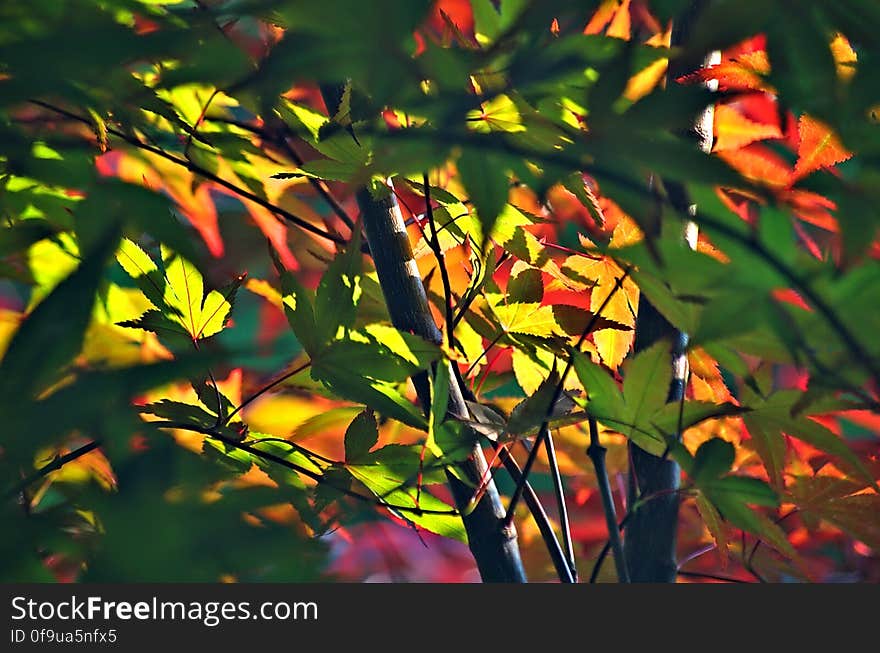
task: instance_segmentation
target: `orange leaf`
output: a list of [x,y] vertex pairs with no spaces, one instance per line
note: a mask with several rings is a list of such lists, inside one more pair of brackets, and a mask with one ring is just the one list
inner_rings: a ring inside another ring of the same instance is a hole
[[193,175],[179,170],[176,165],[152,154],[143,154],[136,156],[129,153],[110,152],[96,159],[97,168],[101,174],[111,176],[155,190],[163,189],[173,199],[181,213],[189,220],[204,240],[211,254],[216,258],[224,254],[224,246],[219,229],[217,210],[209,192],[213,185],[209,182],[201,183],[193,192]]
[[704,232],[699,232],[696,247],[696,251],[711,257],[720,262],[726,264],[730,262],[730,258],[723,252],[717,248],[715,246],[706,236]]
[[631,36],[630,0],[623,0],[620,6],[612,19],[607,31],[608,36],[622,39],[629,40]]
[[[438,15],[441,11],[446,14],[459,29],[466,31],[472,29],[474,19],[471,4],[468,0],[439,0],[435,3],[434,10]],[[438,27],[443,28],[442,22],[433,17]]]
[[792,177],[792,172],[788,163],[781,157],[766,147],[759,144],[752,144],[741,149],[732,151],[728,150],[719,152],[718,156],[739,172],[746,178],[770,187],[784,188],[790,185]]
[[677,81],[688,83],[706,82],[712,80],[718,80],[719,90],[771,90],[763,76],[770,72],[769,60],[765,51],[754,51],[740,55],[735,59],[726,60],[717,65],[711,66],[681,78]]
[[[604,363],[610,368],[615,369],[620,366],[634,342],[634,331],[624,331],[616,329],[601,329],[594,333],[593,340]],[[639,290],[635,283],[627,279],[620,290],[615,292],[602,311],[601,316],[628,326],[634,327],[639,295]],[[598,311],[623,273],[619,266],[609,258],[603,258],[598,261],[590,261],[592,268],[590,272],[597,283],[591,294],[591,309],[594,313]]]
[[824,167],[829,167],[848,159],[853,155],[841,143],[829,126],[807,115],[802,115],[799,121],[798,126],[800,141],[798,148],[798,158],[794,170],[794,180],[801,178]]
[[212,256],[219,257],[224,254],[224,246],[219,229],[217,211],[213,200],[210,195],[210,189],[208,184],[201,184],[194,193],[181,192],[169,189],[170,193],[178,203],[181,211],[203,238]]
[[782,133],[777,125],[760,123],[750,120],[728,105],[719,105],[715,107],[714,120],[714,132],[716,136],[716,140],[713,151],[730,150],[738,149],[755,141],[773,138],[782,138]]
[[728,401],[736,401],[731,394],[723,378],[717,361],[701,347],[694,347],[688,354],[689,364],[693,381],[700,380],[704,385],[706,395],[694,397],[698,399],[720,403]]
[[299,269],[299,265],[287,242],[287,229],[285,225],[278,221],[270,211],[262,206],[248,200],[242,200],[251,217],[278,253],[280,259],[285,268],[294,271]]
[[772,295],[777,301],[789,304],[808,312],[812,312],[812,308],[806,303],[801,295],[791,288],[781,288],[773,290]]
[[[639,288],[629,277],[624,281],[621,288],[614,290],[619,278],[623,275],[623,271],[611,257],[590,258],[583,256],[573,256],[566,260],[565,267],[578,276],[595,282],[590,298],[590,311],[597,312],[602,308],[601,317],[629,326],[634,328],[639,296]],[[610,368],[615,369],[620,365],[632,346],[634,339],[634,330],[624,331],[613,329],[599,329],[593,335],[594,342],[603,362]],[[640,240],[643,236],[634,222],[623,214],[613,232],[611,246],[619,248]],[[612,290],[615,294],[604,304]]]
[[[672,23],[668,20],[666,30],[661,24],[657,17],[654,16],[646,5],[645,0],[636,0],[631,6],[630,14],[633,24],[637,25],[640,33],[649,33],[655,35],[645,43],[649,45],[659,45],[665,47],[669,47],[669,39],[671,32]],[[665,33],[665,39],[661,44],[655,41],[658,37],[663,38]]]
[[597,34],[601,32],[612,19],[619,5],[619,0],[605,0],[599,7],[586,26],[584,30],[584,34]]
[[[757,206],[762,203],[761,198],[753,193],[739,189],[728,189],[716,188],[716,195],[729,210],[743,220],[749,223],[754,223],[757,218]],[[730,262],[728,259],[722,262]]]
[[668,66],[668,58],[662,58],[653,62],[632,77],[628,82],[623,94],[625,98],[634,103],[652,91],[664,79]]
[[634,220],[622,211],[615,204],[615,207],[619,212],[610,243],[611,248],[623,248],[641,241],[644,237],[643,233]]
[[99,449],[95,449],[66,464],[64,471],[59,474],[53,475],[53,480],[59,480],[63,478],[64,473],[72,472],[75,468],[95,479],[102,486],[107,489],[111,489],[116,487],[117,479],[110,463],[103,452]]
[[791,206],[796,215],[802,220],[809,223],[832,232],[837,232],[838,228],[837,221],[830,212],[837,208],[835,202],[819,194],[801,189],[789,189],[782,198],[787,204]]
[[831,43],[830,47],[836,66],[837,73],[840,78],[844,80],[848,80],[852,78],[855,73],[855,65],[857,61],[857,56],[846,37],[838,32]]

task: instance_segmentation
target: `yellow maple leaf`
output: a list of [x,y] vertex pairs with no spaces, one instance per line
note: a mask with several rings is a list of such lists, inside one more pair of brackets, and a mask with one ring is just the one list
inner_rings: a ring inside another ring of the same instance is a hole
[[[572,256],[567,259],[563,267],[571,275],[577,278],[589,280],[594,284],[591,293],[590,310],[609,320],[634,328],[639,296],[638,286],[628,276],[623,282],[620,288],[616,289],[619,280],[624,274],[623,269],[610,256]],[[593,340],[602,360],[609,368],[616,369],[620,365],[634,343],[634,330],[598,329],[593,335]],[[640,240],[644,236],[634,221],[621,214],[615,227],[610,244],[612,248],[621,248]]]

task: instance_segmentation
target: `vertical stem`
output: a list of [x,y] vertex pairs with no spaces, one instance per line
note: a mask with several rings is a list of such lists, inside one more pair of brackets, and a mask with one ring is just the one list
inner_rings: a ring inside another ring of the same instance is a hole
[[[514,483],[524,485],[523,499],[528,507],[546,545],[558,577],[561,583],[573,583],[577,582],[576,570],[573,564],[573,556],[561,547],[547,515],[540,500],[531,485],[523,479],[522,471],[511,453],[503,446],[496,445],[499,456]],[[570,537],[570,528],[566,533]]]
[[[656,500],[633,513],[626,529],[625,546],[626,562],[633,582],[675,582],[677,574],[676,553],[676,536],[680,498],[676,490],[680,484],[680,470],[677,463],[667,457],[655,456],[629,442],[630,463],[629,500],[631,506],[640,496],[659,496]],[[668,403],[683,401],[688,375],[687,352],[688,336],[671,325],[642,294],[639,303],[634,350],[639,352],[662,340],[670,341],[673,358],[673,379],[669,390]],[[672,46],[685,46],[707,0],[694,0],[673,27]],[[691,135],[698,147],[708,154],[713,146],[713,104],[709,106],[694,119]],[[665,181],[664,186],[671,202],[679,209],[695,216],[696,211],[683,184]],[[701,61],[676,60],[670,63],[667,80],[673,80],[697,67],[712,63],[718,53],[711,53]],[[689,220],[685,225],[683,239],[689,247],[696,248],[697,225]],[[650,238],[659,234],[645,234]]]
[[562,479],[555,450],[553,438],[548,427],[546,436],[544,440],[557,506],[562,537],[562,542],[567,558],[568,565],[573,575],[577,575],[577,570],[571,533],[570,522]]
[[[492,443],[514,484],[523,486],[523,498],[540,532],[561,583],[577,583],[576,571],[559,542],[549,518],[539,498],[530,484],[523,476],[522,470],[513,456],[506,447],[496,442]],[[461,388],[466,401],[476,401],[475,397],[467,387],[461,374],[457,367],[453,366],[457,382]],[[526,441],[521,439],[521,444],[525,445]],[[570,528],[568,532],[570,538]]]
[[[357,192],[357,200],[362,213],[364,227],[379,279],[394,327],[418,335],[436,344],[442,343],[442,336],[431,314],[422,280],[415,262],[399,207],[392,192],[377,200],[366,188]],[[463,517],[470,547],[484,582],[527,582],[518,547],[515,527],[504,520],[505,512],[494,482],[490,480],[483,496],[474,509]],[[464,511],[472,496],[472,488],[488,477],[486,460],[475,436],[475,444],[468,460],[458,464],[458,470],[466,482],[447,472],[448,482],[457,506]],[[448,411],[451,416],[468,418],[467,407],[455,375],[450,373],[449,402]],[[430,391],[427,373],[421,373],[412,379],[423,406],[430,407]]]
[[606,449],[600,442],[598,432],[598,427],[596,419],[589,417],[590,442],[587,452],[594,466],[603,506],[603,510],[609,535],[609,543],[612,550],[619,583],[630,583],[630,578],[617,520],[616,512],[605,461]]

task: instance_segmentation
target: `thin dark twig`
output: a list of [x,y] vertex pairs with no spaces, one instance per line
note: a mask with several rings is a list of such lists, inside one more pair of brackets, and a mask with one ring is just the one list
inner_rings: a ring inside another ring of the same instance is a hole
[[197,137],[199,128],[204,121],[205,117],[210,106],[214,99],[220,91],[216,88],[210,95],[208,99],[203,106],[196,120],[189,131],[183,149],[185,157],[189,160],[189,151],[192,146],[193,139]]
[[471,281],[475,275],[478,279],[476,285],[468,287],[458,304],[458,309],[453,319],[452,326],[453,330],[457,327],[459,323],[465,316],[471,305],[479,294],[482,287],[485,281],[485,276],[480,277],[483,273],[483,264],[479,257],[475,257],[472,262],[472,268]]
[[824,318],[841,339],[856,359],[871,376],[874,382],[880,386],[880,368],[876,365],[872,356],[840,317],[809,283],[805,281],[783,261],[778,258],[759,241],[751,235],[744,234],[722,222],[698,213],[694,220],[750,248],[780,274],[787,279]]
[[745,584],[752,584],[747,581],[727,576],[708,573],[683,571],[679,570],[676,574],[683,577],[701,578],[704,579],[716,580],[730,583]]
[[215,429],[185,422],[163,421],[153,421],[144,423],[159,428],[188,430],[202,434],[222,442],[232,447],[252,454],[260,458],[274,463],[296,472],[313,480],[318,483],[326,485],[343,494],[357,500],[394,511],[422,515],[439,515],[456,516],[461,514],[456,510],[423,509],[418,507],[397,505],[389,503],[377,497],[370,497],[330,482],[324,474],[313,471],[269,452],[263,451],[246,443],[227,437]]
[[[571,569],[548,516],[540,500],[529,482],[522,479],[522,471],[514,457],[507,447],[493,440],[492,445],[498,452],[498,456],[514,483],[524,485],[523,498],[541,534],[560,581],[564,583],[576,583],[576,572]],[[475,397],[465,383],[458,366],[452,365],[453,372],[465,398],[474,401]]]
[[[522,471],[515,459],[506,447],[493,441],[493,446],[497,449],[501,460],[514,483],[524,483],[523,498],[538,527],[560,580],[564,583],[577,583],[577,573],[573,563],[573,556],[564,552],[551,525],[550,520],[540,500],[529,482],[522,479]],[[563,531],[570,536],[570,531]]]
[[[753,565],[754,558],[760,546],[764,541],[760,538],[756,538],[756,542],[751,551],[748,557],[748,568]],[[796,507],[790,510],[789,512],[775,520],[775,524],[779,525],[790,517],[797,513],[800,510]]]
[[77,459],[101,446],[101,441],[95,440],[87,443],[61,456],[57,456],[51,461],[28,476],[17,484],[5,494],[8,499],[21,493],[33,483],[53,472],[61,469],[64,465]]
[[[523,478],[527,479],[537,457],[538,451],[543,443],[545,434],[548,430],[549,420],[553,410],[562,395],[564,384],[574,364],[573,354],[568,360],[555,389],[546,411],[545,418],[542,423],[532,449],[523,468]],[[616,279],[614,286],[585,326],[573,349],[576,351],[580,349],[587,336],[596,325],[606,307],[628,277],[632,268],[628,266],[621,276]],[[504,523],[508,526],[512,521],[515,509],[522,495],[523,485],[519,484],[515,489],[510,501]]]
[[278,437],[260,437],[258,438],[251,438],[245,441],[246,444],[257,444],[265,442],[272,442],[285,445],[309,458],[313,461],[316,460],[329,465],[333,465],[340,464],[340,462],[324,456],[308,449],[294,442]]
[[[213,388],[217,406],[217,418],[215,422],[215,427],[219,427],[228,422],[228,417],[224,422],[223,413],[223,398],[218,383],[210,367],[207,371],[211,384],[212,389]],[[197,338],[193,338],[192,343],[194,348],[197,352],[200,351],[199,342]]]
[[[201,176],[231,191],[237,195],[253,202],[267,209],[276,215],[308,232],[339,244],[345,244],[346,240],[341,236],[324,230],[310,223],[304,219],[270,202],[251,192],[236,185],[187,159],[182,159],[156,146],[146,143],[119,130],[108,126],[107,132],[123,140],[134,147],[150,152]],[[31,103],[85,124],[91,124],[89,120],[69,111],[39,100],[30,100]]]
[[468,378],[477,365],[500,340],[506,333],[502,330],[487,346],[481,353],[470,365],[464,375],[464,378]]
[[553,437],[548,428],[548,432],[544,439],[550,472],[558,511],[562,541],[568,564],[573,576],[577,579],[577,571],[569,517],[563,484],[555,449]]
[[423,172],[423,182],[427,216],[430,234],[430,245],[440,269],[442,285],[444,290],[446,331],[448,344],[451,349],[454,343],[453,324],[452,292],[450,280],[444,254],[440,243],[431,200],[428,174]]
[[590,444],[586,451],[594,466],[601,497],[612,551],[619,582],[624,583],[629,583],[630,579],[618,526],[616,512],[605,462],[606,448],[600,444],[597,420],[590,415],[589,420]]
[[747,548],[746,544],[747,540],[745,530],[740,531],[741,552],[742,566],[757,579],[759,583],[765,584],[767,581],[751,565],[746,552]]
[[228,415],[222,424],[228,424],[230,420],[244,408],[248,405],[267,392],[297,374],[310,367],[312,361],[307,362],[291,371],[286,373],[254,393],[246,399]]
[[[306,175],[308,181],[345,225],[352,231],[355,229],[355,221],[351,218],[346,210],[333,194],[325,181]],[[302,158],[288,141],[286,136],[282,135],[276,139],[267,138],[281,148],[288,157],[298,166],[302,166],[304,162]],[[264,130],[260,135],[265,139],[269,136]]]

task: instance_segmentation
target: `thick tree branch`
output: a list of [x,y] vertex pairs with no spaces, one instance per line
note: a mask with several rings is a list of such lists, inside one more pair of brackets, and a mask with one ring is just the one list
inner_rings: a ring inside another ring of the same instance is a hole
[[[398,329],[416,334],[438,345],[443,339],[430,311],[427,298],[395,196],[390,191],[384,198],[376,198],[366,189],[360,189],[357,195],[367,239],[392,322]],[[490,481],[481,500],[463,519],[471,549],[483,580],[487,582],[526,582],[518,549],[515,527],[504,521],[504,511],[495,483]],[[480,447],[476,443],[468,460],[460,464],[459,471],[468,481],[464,482],[451,472],[446,473],[457,506],[463,511],[470,502],[472,491],[487,475],[487,464]],[[451,416],[466,419],[469,415],[462,393],[454,375],[450,375],[448,412]],[[412,379],[423,407],[429,410],[431,393],[427,373],[421,373]]]
[[[539,498],[529,482],[523,478],[522,470],[516,460],[507,447],[495,442],[491,443],[514,484],[523,484],[523,498],[540,532],[553,564],[561,583],[577,583],[577,573],[570,555],[562,548],[548,516]],[[453,365],[453,370],[466,400],[476,402],[476,398],[467,387],[457,367]],[[571,537],[569,529],[565,529],[562,535]]]
[[[634,512],[626,530],[625,545],[626,563],[633,582],[675,582],[677,572],[676,555],[676,537],[680,498],[676,490],[680,484],[680,470],[677,463],[665,455],[658,458],[629,441],[630,460],[629,499],[631,506],[640,496],[659,495],[658,500]],[[673,378],[668,393],[668,403],[683,401],[688,375],[687,349],[688,336],[671,325],[642,293],[639,303],[634,350],[638,353],[663,340],[669,341],[672,351]],[[697,17],[705,4],[704,0],[695,0],[673,24],[672,46],[684,46],[688,40]],[[692,136],[703,152],[709,153],[713,144],[712,125],[712,104],[695,117]],[[697,213],[683,184],[678,182],[664,181],[669,200],[679,213],[692,217]],[[667,74],[668,82],[709,61],[710,55],[704,62],[672,61]],[[696,248],[697,226],[692,220],[685,223],[683,239],[691,248]],[[646,238],[657,237],[657,233],[647,233]]]

